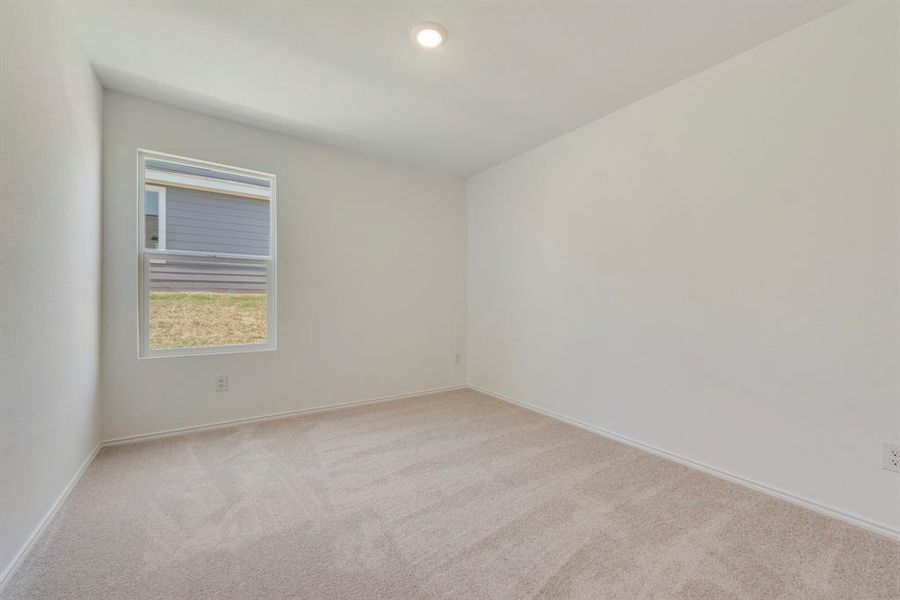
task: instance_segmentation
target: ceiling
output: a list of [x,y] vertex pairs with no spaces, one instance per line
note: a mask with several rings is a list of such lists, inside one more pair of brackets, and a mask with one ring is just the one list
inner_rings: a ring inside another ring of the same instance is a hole
[[[523,152],[811,20],[846,3],[842,0],[721,0],[618,1],[358,2],[354,1],[254,2],[71,2],[66,6],[76,31],[104,86],[347,149],[453,174],[470,175]],[[411,29],[427,19],[444,24],[450,35],[445,45],[435,50],[423,50],[412,41]]]

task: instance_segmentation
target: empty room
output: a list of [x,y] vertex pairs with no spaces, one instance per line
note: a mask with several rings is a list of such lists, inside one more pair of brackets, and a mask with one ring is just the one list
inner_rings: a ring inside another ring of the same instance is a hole
[[353,599],[900,599],[900,0],[229,0],[0,0],[0,599],[150,600]]

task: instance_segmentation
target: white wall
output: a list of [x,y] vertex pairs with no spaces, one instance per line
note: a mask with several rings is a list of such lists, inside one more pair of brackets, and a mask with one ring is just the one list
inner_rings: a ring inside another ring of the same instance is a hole
[[57,6],[44,3],[3,2],[0,8],[0,579],[98,442],[98,395],[100,284],[100,187],[101,89],[88,63],[65,35]]
[[[116,93],[105,94],[104,145],[103,436],[108,439],[324,405],[465,384],[465,361],[455,366],[454,353],[465,353],[466,181],[366,157]],[[139,147],[275,173],[278,178],[278,349],[274,352],[150,359],[137,359],[136,180],[136,151]],[[229,392],[214,392],[214,375],[229,374]]]
[[881,442],[900,440],[900,318],[898,229],[900,140],[898,81],[898,7],[891,2],[866,2],[848,6],[477,176],[469,179],[469,379],[475,385],[879,523],[900,533],[900,475],[881,470]]

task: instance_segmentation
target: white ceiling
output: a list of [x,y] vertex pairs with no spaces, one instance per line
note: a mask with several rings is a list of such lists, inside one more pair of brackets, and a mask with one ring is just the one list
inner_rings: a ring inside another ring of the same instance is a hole
[[[111,2],[77,1],[67,5],[74,26],[105,87],[116,89],[360,152],[460,175],[472,174],[525,151],[813,19],[845,3],[841,0],[673,0],[669,1],[445,2]],[[429,52],[413,44],[411,28],[425,20],[439,21],[450,31],[445,46]]]

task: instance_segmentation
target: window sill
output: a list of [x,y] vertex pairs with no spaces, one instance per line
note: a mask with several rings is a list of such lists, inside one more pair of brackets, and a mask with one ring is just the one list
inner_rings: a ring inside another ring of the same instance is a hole
[[270,345],[244,345],[178,349],[164,350],[154,350],[138,353],[138,359],[142,360],[146,359],[177,358],[201,356],[208,356],[276,351],[277,347],[274,343]]

